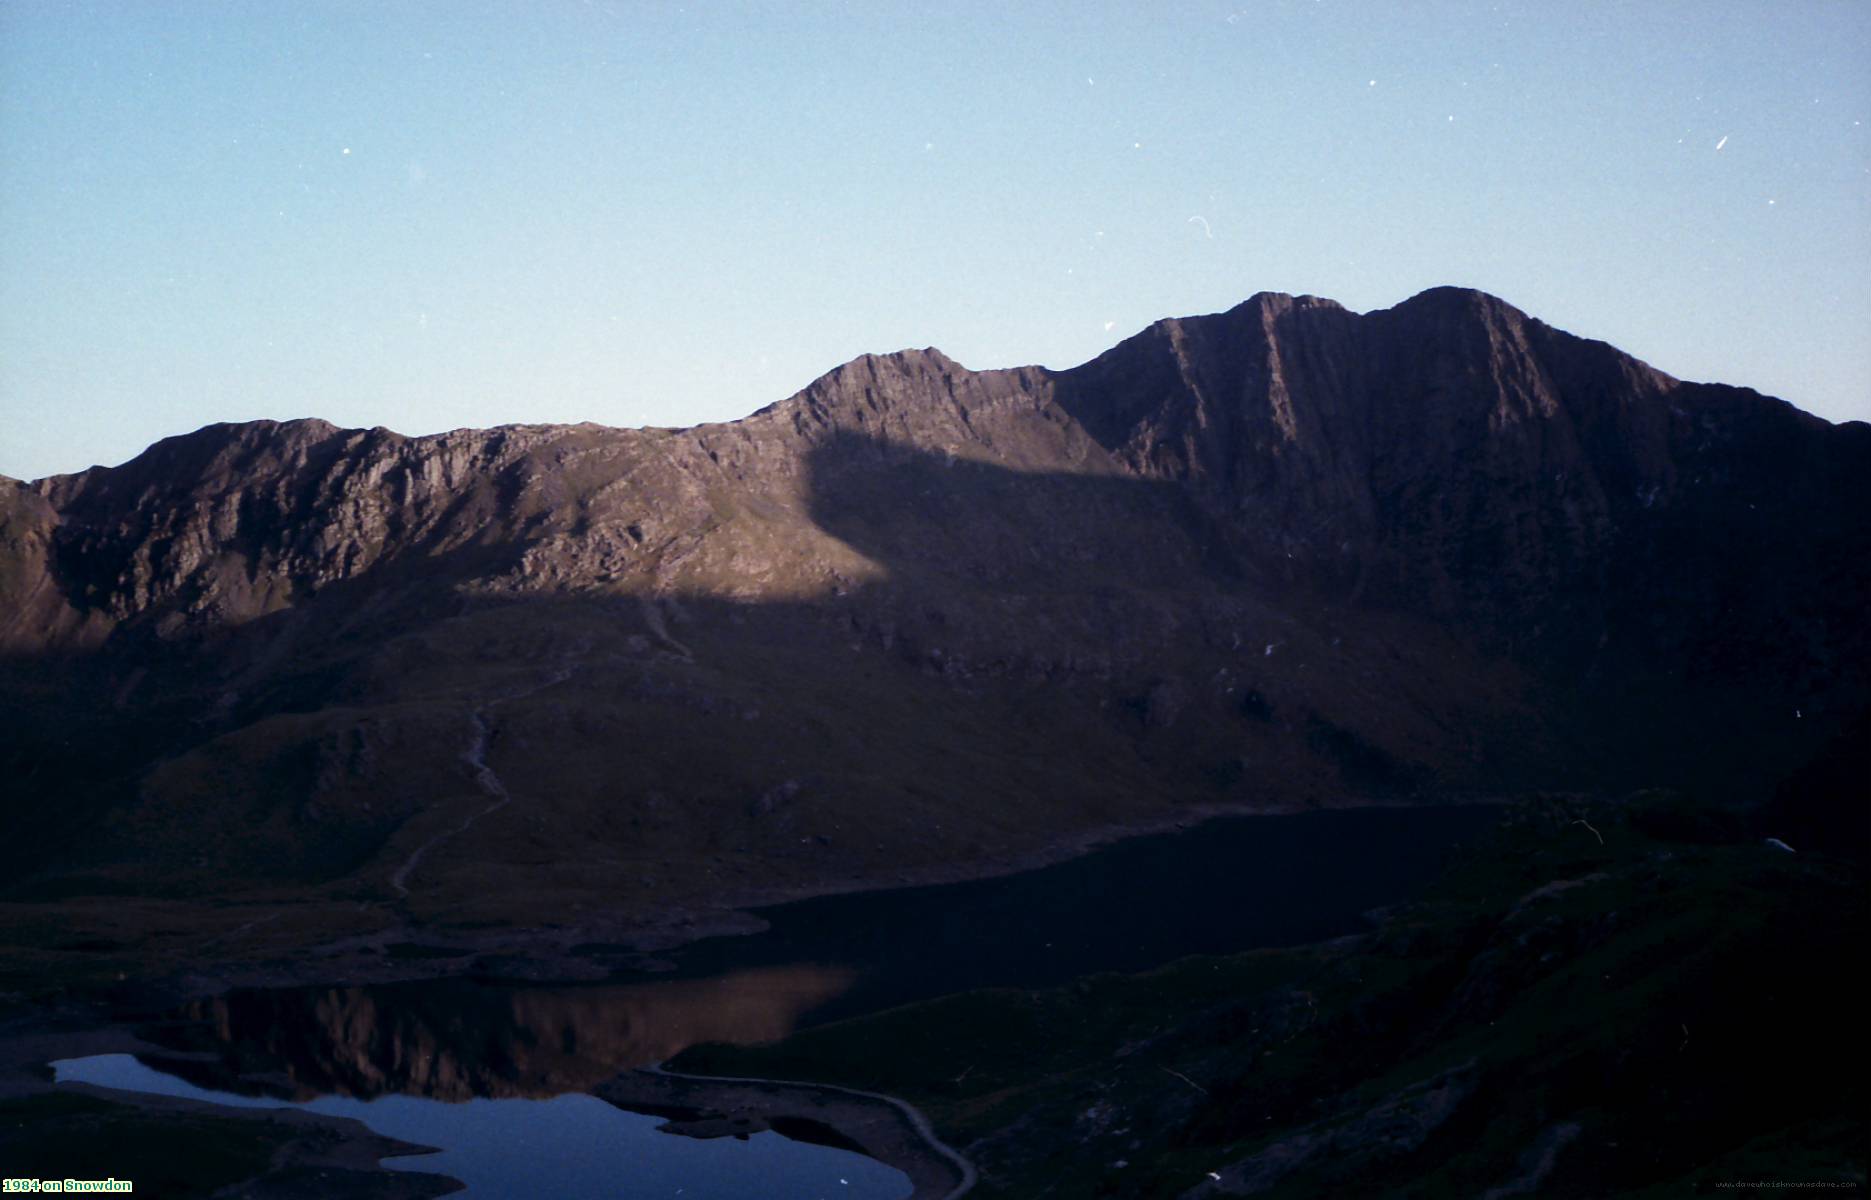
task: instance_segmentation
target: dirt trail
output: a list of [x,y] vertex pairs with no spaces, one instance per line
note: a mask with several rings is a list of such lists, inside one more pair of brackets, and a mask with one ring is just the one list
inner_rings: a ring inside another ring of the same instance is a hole
[[501,695],[489,700],[470,714],[472,734],[468,747],[461,756],[477,785],[493,802],[470,813],[456,825],[433,836],[417,847],[391,877],[390,883],[400,896],[409,896],[408,880],[429,853],[438,845],[465,832],[481,819],[509,805],[514,798],[497,774],[485,761],[491,729],[489,714],[499,705],[530,696],[567,680],[579,669],[573,659],[584,652],[582,646],[543,681],[530,687]]
[[694,662],[694,655],[690,648],[670,634],[662,608],[662,598],[639,595],[638,601],[646,627],[667,648],[689,662]]

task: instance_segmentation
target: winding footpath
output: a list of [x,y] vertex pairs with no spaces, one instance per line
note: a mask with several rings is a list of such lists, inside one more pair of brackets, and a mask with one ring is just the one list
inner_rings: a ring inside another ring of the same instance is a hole
[[485,761],[491,729],[489,714],[499,705],[527,697],[568,680],[579,668],[570,659],[583,652],[582,647],[545,680],[533,686],[490,699],[470,714],[472,734],[468,747],[461,756],[477,786],[492,799],[492,803],[467,815],[455,826],[433,836],[416,848],[391,877],[390,884],[403,898],[409,895],[408,880],[424,859],[436,846],[465,832],[481,819],[509,805],[514,798],[497,774]]

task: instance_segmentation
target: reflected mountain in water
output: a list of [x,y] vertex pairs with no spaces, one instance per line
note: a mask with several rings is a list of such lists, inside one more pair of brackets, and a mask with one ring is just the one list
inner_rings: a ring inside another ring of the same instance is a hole
[[603,986],[521,987],[484,985],[461,979],[389,985],[236,991],[190,1004],[176,1019],[146,1028],[145,1037],[178,1053],[142,1056],[148,1064],[206,1088],[298,1101],[326,1094],[368,1099],[397,1093],[456,1102],[479,1098],[539,1098],[591,1090],[623,1071],[663,1062],[691,1045],[707,1042],[747,1045],[777,1040],[789,1034],[806,1014],[847,991],[856,974],[845,967],[801,965],[731,971],[715,977]]

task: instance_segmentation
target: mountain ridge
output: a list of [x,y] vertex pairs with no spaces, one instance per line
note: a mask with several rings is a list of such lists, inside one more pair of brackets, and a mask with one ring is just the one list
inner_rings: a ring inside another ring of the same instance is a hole
[[[1320,298],[1261,293],[1222,313],[1158,321],[1077,368],[969,371],[935,348],[858,357],[741,420],[679,429],[520,424],[415,437],[307,420],[217,425],[162,441],[126,464],[0,488],[0,669],[9,686],[0,758],[29,798],[6,809],[14,833],[69,852],[56,875],[21,875],[15,897],[109,887],[200,895],[284,878],[321,895],[362,895],[405,920],[470,909],[492,921],[597,897],[628,912],[718,903],[758,881],[791,893],[1020,856],[1094,828],[1175,820],[1175,813],[1491,794],[1530,787],[1690,787],[1720,799],[1765,793],[1867,704],[1870,651],[1861,611],[1871,592],[1871,426],[1831,424],[1748,390],[1683,382],[1470,289],[1437,289],[1362,315]],[[485,769],[516,802],[472,822]]]
[[[864,353],[827,371],[791,395],[756,408],[743,417],[688,426],[628,426],[589,421],[503,424],[485,427],[466,426],[427,434],[403,434],[385,427],[343,427],[316,416],[212,422],[192,430],[159,438],[132,458],[116,464],[95,464],[80,469],[27,478],[15,477],[0,473],[0,481],[35,487],[57,479],[94,472],[121,469],[163,443],[194,437],[212,430],[297,425],[311,422],[339,429],[376,432],[417,439],[510,429],[589,427],[625,431],[684,431],[732,424],[777,409],[800,397],[817,382],[868,360],[894,360],[928,355],[951,368],[976,375],[1008,371],[1036,371],[1056,375],[1077,371],[1133,342],[1150,336],[1159,328],[1232,316],[1261,301],[1282,302],[1305,307],[1329,308],[1355,318],[1398,311],[1454,297],[1500,308],[1516,318],[1549,329],[1555,328],[1490,292],[1461,285],[1437,285],[1425,289],[1392,306],[1360,311],[1349,309],[1336,300],[1307,293],[1257,292],[1231,308],[1192,316],[1159,318],[1081,364],[1064,368],[1049,368],[1031,364],[977,370],[968,368],[936,346],[904,347],[890,351]],[[1692,383],[1631,356],[1605,340],[1567,333],[1566,337],[1583,344],[1607,348],[1641,366],[1645,371],[1676,384]],[[1791,406],[1808,419],[1836,427],[1868,425],[1862,420],[1833,421],[1751,387],[1738,386],[1733,389]]]

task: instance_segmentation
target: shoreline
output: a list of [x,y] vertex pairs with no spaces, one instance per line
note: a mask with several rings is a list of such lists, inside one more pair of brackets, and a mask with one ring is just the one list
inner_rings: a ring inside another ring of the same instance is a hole
[[[0,992],[0,1011],[21,1014],[50,1007],[155,1010],[237,989],[410,983],[465,975],[513,983],[594,983],[661,974],[673,965],[663,956],[705,939],[757,934],[769,927],[758,911],[804,900],[905,890],[998,879],[1052,867],[1134,839],[1178,833],[1215,820],[1353,811],[1506,806],[1519,794],[1462,795],[1430,801],[1364,797],[1345,803],[1204,804],[1066,831],[1045,843],[1022,852],[789,886],[745,888],[702,902],[675,903],[655,908],[588,908],[566,923],[511,923],[473,930],[405,918],[334,937],[315,933],[317,925],[352,921],[380,910],[374,903],[319,898],[273,901],[237,900],[219,905],[132,898],[150,909],[139,918],[155,930],[166,930],[211,912],[229,927],[227,932],[204,931],[178,947],[132,946],[120,959],[100,951],[93,963],[68,961],[27,973],[48,984],[45,993]],[[60,923],[82,934],[86,907],[108,905],[111,917],[127,897],[79,897],[0,915]],[[239,935],[258,943],[243,949],[216,950]],[[71,982],[57,983],[60,967],[71,964]],[[24,950],[26,962],[46,951]]]
[[[432,923],[404,923],[323,942],[274,944],[264,953],[154,974],[136,982],[151,1001],[183,1003],[235,989],[395,984],[473,975],[491,982],[576,984],[625,981],[639,976],[652,978],[672,967],[665,955],[706,939],[759,934],[770,927],[759,911],[810,899],[892,892],[1005,878],[1062,864],[1129,840],[1184,832],[1214,820],[1354,811],[1506,806],[1513,796],[1489,795],[1420,801],[1365,798],[1346,804],[1201,805],[1129,821],[1098,825],[1065,834],[1036,849],[1010,855],[893,871],[886,877],[833,879],[807,885],[749,889],[726,895],[707,905],[679,904],[656,910],[584,911],[578,924],[512,925],[472,932]],[[282,915],[277,905],[273,914],[247,922],[257,928]]]

